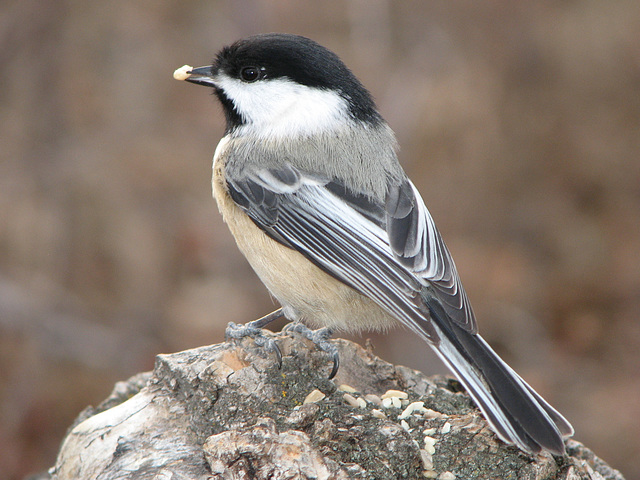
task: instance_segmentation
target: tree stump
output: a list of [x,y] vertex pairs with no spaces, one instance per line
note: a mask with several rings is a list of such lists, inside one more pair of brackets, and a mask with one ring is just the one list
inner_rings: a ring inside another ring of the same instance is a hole
[[284,357],[280,368],[273,353],[256,346],[251,338],[159,356],[153,372],[143,373],[117,384],[111,396],[96,408],[86,408],[69,431],[61,447],[55,466],[39,478],[52,480],[131,479],[183,480],[246,479],[457,479],[624,479],[621,475],[576,441],[567,441],[567,457],[554,457],[548,453],[532,456],[498,440],[457,380],[438,376],[429,378],[419,372],[385,362],[358,345],[345,340],[333,340],[340,353],[340,369],[334,381],[327,378],[332,366],[329,356],[295,333],[268,334],[276,341]]

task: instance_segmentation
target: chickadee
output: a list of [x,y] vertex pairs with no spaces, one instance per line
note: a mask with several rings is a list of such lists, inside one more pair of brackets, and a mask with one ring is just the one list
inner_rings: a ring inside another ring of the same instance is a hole
[[213,163],[213,192],[221,212],[244,256],[283,308],[249,325],[260,327],[280,315],[313,325],[352,331],[383,329],[399,322],[428,343],[463,384],[501,440],[534,454],[546,450],[559,456],[565,453],[563,438],[573,435],[573,427],[493,351],[477,332],[476,320],[452,258],[420,195],[399,164],[395,135],[381,116],[369,92],[335,54],[308,38],[286,34],[270,34],[248,37],[222,49],[209,67],[178,69],[175,78],[214,88],[226,116],[226,131],[215,152]]

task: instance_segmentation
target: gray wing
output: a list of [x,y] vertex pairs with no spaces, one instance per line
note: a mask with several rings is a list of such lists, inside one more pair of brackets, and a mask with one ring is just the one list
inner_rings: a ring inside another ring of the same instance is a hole
[[386,203],[387,222],[386,227],[390,245],[396,257],[397,261],[409,269],[417,276],[428,281],[433,288],[435,295],[442,305],[449,318],[469,333],[477,333],[477,326],[474,314],[457,272],[454,262],[438,230],[419,193],[413,184],[406,177],[404,182],[390,187],[387,194]]
[[411,329],[433,342],[439,340],[429,320],[429,309],[425,301],[425,289],[438,299],[453,321],[469,331],[475,331],[475,321],[451,258],[422,200],[408,179],[400,185],[389,188],[386,204],[374,201],[336,182],[303,173],[290,166],[277,169],[266,169],[253,172],[243,171],[240,178],[227,178],[230,195],[256,225],[277,241],[298,251],[324,271],[372,299]]

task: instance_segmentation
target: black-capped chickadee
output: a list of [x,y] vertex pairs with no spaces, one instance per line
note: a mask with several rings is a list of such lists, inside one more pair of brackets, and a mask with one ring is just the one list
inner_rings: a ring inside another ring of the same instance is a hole
[[574,434],[570,424],[496,355],[477,332],[476,320],[452,259],[420,195],[398,162],[394,133],[380,115],[369,92],[335,54],[308,38],[285,34],[265,34],[244,39],[220,50],[212,66],[178,69],[175,78],[214,88],[226,116],[226,131],[214,154],[213,191],[221,212],[245,257],[282,308],[251,326],[261,326],[281,315],[313,325],[352,331],[382,329],[399,322],[426,341],[458,377],[501,439],[534,454],[544,449],[559,456],[565,453],[564,438]]

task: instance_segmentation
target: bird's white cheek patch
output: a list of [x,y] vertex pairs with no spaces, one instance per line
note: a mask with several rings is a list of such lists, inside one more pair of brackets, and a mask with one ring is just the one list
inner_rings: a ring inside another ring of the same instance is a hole
[[226,77],[216,79],[218,84],[233,103],[238,111],[247,123],[246,128],[251,128],[253,132],[265,137],[289,137],[293,135],[309,135],[334,128],[348,116],[348,109],[345,99],[335,92],[328,90],[304,86],[286,79],[268,79],[252,83],[246,83]]

